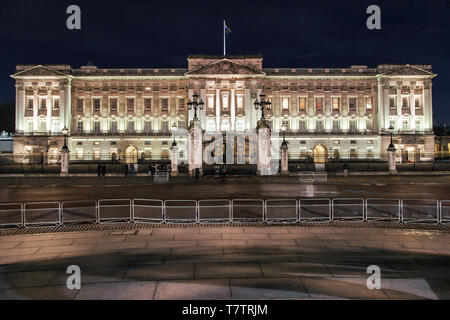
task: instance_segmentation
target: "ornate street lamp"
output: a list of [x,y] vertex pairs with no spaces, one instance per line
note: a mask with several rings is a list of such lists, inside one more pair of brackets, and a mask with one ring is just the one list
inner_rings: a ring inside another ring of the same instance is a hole
[[287,142],[285,138],[286,136],[286,131],[287,129],[285,125],[282,125],[284,126],[280,126],[282,127],[280,128],[283,134],[283,141],[281,145],[283,147],[287,146]]
[[190,110],[194,109],[194,120],[198,120],[197,117],[197,110],[203,110],[205,104],[201,98],[200,101],[198,101],[199,95],[195,92],[192,97],[193,100],[191,102],[190,98],[187,104],[188,106],[189,111]]
[[62,131],[62,132],[64,136],[64,145],[62,149],[64,150],[68,150],[67,141],[68,131],[67,127],[64,127]]
[[388,130],[390,134],[390,145],[388,147],[388,151],[396,151],[395,147],[393,143],[393,136],[394,128],[391,123],[388,129]]
[[172,147],[176,147],[177,145],[175,138],[175,133],[177,129],[177,127],[176,123],[173,123],[172,127],[173,139]]
[[257,98],[254,104],[256,110],[260,109],[261,111],[261,119],[264,119],[264,110],[266,109],[270,109],[271,105],[271,103],[269,99],[266,99],[266,95],[262,92],[259,97],[260,97],[260,100],[258,102]]

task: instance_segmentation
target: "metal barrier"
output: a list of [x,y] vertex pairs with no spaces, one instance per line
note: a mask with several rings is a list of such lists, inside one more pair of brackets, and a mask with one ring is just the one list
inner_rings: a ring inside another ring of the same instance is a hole
[[439,203],[437,200],[427,199],[401,199],[402,217],[402,222],[435,222],[439,223]]
[[310,199],[300,199],[299,202],[299,212],[298,210],[299,221],[312,221],[323,220],[330,221],[332,213],[331,210],[331,199],[327,198],[312,198]]
[[364,208],[365,206],[364,199],[360,198],[337,198],[332,200],[332,216],[331,220],[364,220],[365,218],[364,212],[365,212]]
[[264,214],[264,200],[258,199],[236,199],[232,201],[232,221],[259,221],[264,222],[265,219]]
[[167,200],[164,202],[165,216],[165,223],[197,223],[197,200]]
[[134,199],[132,202],[133,217],[133,221],[149,221],[163,223],[164,221],[164,203],[162,200],[148,199]]
[[375,198],[367,198],[366,201],[366,220],[401,221],[401,199]]
[[0,204],[0,227],[18,226],[55,225],[90,222],[141,221],[149,221],[157,223],[187,223],[256,221],[269,223],[278,222],[319,221],[346,220],[375,220],[398,221],[408,223],[450,223],[450,200],[415,199],[363,198],[307,198],[305,199],[238,199],[230,200],[226,199],[188,200],[126,199],[114,199],[90,200],[58,202],[10,203]]
[[449,223],[450,221],[450,200],[441,200],[440,203],[440,223],[445,224]]
[[200,200],[198,203],[198,220],[200,223],[205,222],[232,222],[232,208],[231,201],[227,199],[212,199],[210,200]]
[[84,223],[88,223],[86,222],[94,223],[98,222],[98,212],[97,201],[93,200],[86,200],[82,201],[67,201],[62,203],[61,208],[61,224]]
[[43,225],[61,225],[61,204],[58,202],[35,202],[33,203],[25,203],[23,213],[24,211],[24,226]]
[[130,199],[103,199],[98,201],[98,221],[101,222],[127,221],[132,221],[132,207]]
[[13,226],[22,227],[23,225],[23,205],[20,203],[3,203],[5,204],[0,204],[0,227],[8,227]]
[[271,199],[265,201],[265,221],[269,223],[272,222],[289,222],[296,223],[298,220],[298,204],[296,199]]

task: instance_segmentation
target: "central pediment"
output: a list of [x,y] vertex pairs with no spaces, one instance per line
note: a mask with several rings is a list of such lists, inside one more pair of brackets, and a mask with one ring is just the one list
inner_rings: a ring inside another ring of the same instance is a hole
[[237,63],[227,59],[223,59],[218,61],[217,61],[207,65],[202,66],[196,69],[186,73],[186,75],[264,75],[264,72],[260,71],[248,66]]
[[41,65],[37,65],[18,72],[12,76],[15,77],[45,77],[59,77],[66,76],[67,74],[49,67]]
[[389,76],[433,76],[435,75],[431,72],[422,68],[416,66],[410,65],[405,65],[393,69],[384,73],[384,75]]

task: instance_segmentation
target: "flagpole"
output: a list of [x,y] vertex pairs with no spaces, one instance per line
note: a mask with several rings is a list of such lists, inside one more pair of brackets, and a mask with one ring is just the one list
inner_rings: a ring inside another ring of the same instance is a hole
[[226,56],[226,22],[224,19],[223,24],[223,29],[224,45],[224,56]]

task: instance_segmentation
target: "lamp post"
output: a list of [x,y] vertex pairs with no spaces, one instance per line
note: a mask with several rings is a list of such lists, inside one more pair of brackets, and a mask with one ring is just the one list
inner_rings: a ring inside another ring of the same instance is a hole
[[194,120],[198,120],[197,117],[197,111],[199,110],[203,110],[204,106],[204,103],[202,99],[199,100],[201,101],[198,101],[199,95],[195,92],[192,97],[192,102],[190,98],[187,104],[189,110],[194,110]]
[[265,119],[264,114],[264,110],[266,109],[270,109],[271,105],[271,103],[269,99],[266,99],[266,95],[262,92],[259,97],[260,97],[260,100],[258,102],[257,98],[254,104],[256,110],[261,110],[261,119]]
[[65,126],[62,132],[64,136],[64,144],[61,151],[61,170],[60,175],[65,177],[68,176],[69,172],[69,149],[67,145],[67,142],[68,130]]
[[388,129],[388,130],[390,134],[390,143],[387,150],[388,152],[388,159],[389,171],[391,174],[397,172],[396,167],[396,161],[395,157],[396,149],[393,143],[393,136],[394,128],[391,124]]
[[284,125],[280,128],[283,134],[283,141],[281,145],[281,174],[282,176],[286,176],[289,175],[288,166],[288,144],[285,138],[286,134],[286,125],[285,127]]
[[175,133],[177,129],[177,125],[175,123],[172,125],[173,141],[171,148],[171,175],[174,176],[178,176],[178,148],[175,137]]

